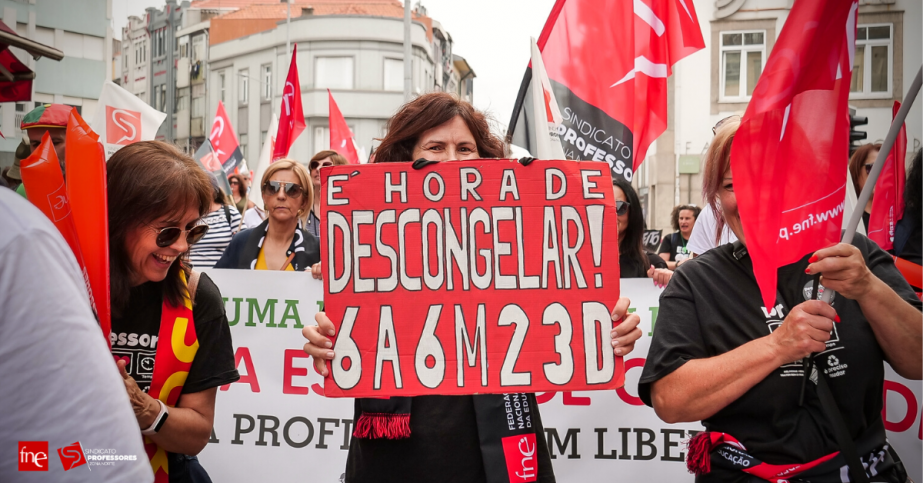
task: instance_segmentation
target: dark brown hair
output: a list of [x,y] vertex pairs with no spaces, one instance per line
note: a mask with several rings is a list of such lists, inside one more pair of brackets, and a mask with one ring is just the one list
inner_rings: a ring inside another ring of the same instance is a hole
[[504,157],[506,150],[502,141],[491,133],[487,117],[468,103],[450,94],[437,92],[422,95],[404,105],[388,122],[388,132],[375,152],[375,163],[412,161],[413,149],[420,136],[426,131],[441,125],[460,115],[473,136],[481,158],[499,158]]
[[701,209],[699,207],[692,205],[676,205],[671,214],[671,220],[672,226],[676,231],[680,231],[679,220],[680,212],[685,210],[692,211],[694,219],[696,219],[700,213]]
[[308,166],[309,171],[313,171],[319,165],[320,161],[329,157],[335,166],[350,164],[347,159],[336,151],[332,150],[324,150],[315,154],[309,161]]
[[231,180],[238,180],[238,188],[237,186],[238,195],[242,198],[247,198],[247,188],[245,185],[243,178],[240,174],[233,174],[228,176],[229,184]]
[[849,172],[853,182],[853,186],[857,197],[861,192],[858,181],[859,179],[860,171],[873,151],[880,151],[881,144],[870,144],[861,145],[850,158],[849,163]]
[[[189,157],[173,146],[159,141],[145,141],[131,144],[117,151],[107,163],[107,178],[110,263],[110,290],[113,314],[118,316],[127,308],[131,285],[132,270],[127,241],[128,233],[163,216],[182,213],[190,207],[196,207],[201,217],[210,211],[213,193],[209,175]],[[159,283],[165,300],[177,307],[188,294],[179,274],[181,269],[189,276],[188,251],[179,256],[171,266],[165,279]]]

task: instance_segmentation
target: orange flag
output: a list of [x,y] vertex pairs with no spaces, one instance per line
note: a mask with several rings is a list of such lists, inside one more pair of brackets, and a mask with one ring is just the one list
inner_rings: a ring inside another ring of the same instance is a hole
[[28,157],[21,162],[21,173],[23,182],[29,195],[29,200],[51,220],[62,235],[74,254],[83,275],[92,307],[96,311],[96,306],[83,257],[75,224],[67,194],[63,176],[55,150],[48,133],[43,136],[40,146]]
[[65,140],[66,152],[67,194],[81,248],[90,287],[94,296],[100,327],[108,342],[111,325],[108,230],[106,170],[104,148],[98,141],[99,137],[74,109],[69,117]]

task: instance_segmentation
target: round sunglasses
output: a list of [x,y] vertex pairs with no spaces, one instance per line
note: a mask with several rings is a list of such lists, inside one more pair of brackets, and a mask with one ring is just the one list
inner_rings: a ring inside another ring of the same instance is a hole
[[160,229],[151,226],[157,234],[156,243],[159,247],[164,248],[173,245],[185,232],[186,236],[186,240],[189,245],[193,245],[202,239],[209,229],[208,225],[197,225],[187,230],[180,229],[179,227],[168,227]]
[[276,195],[282,189],[288,197],[297,198],[301,197],[305,189],[300,185],[296,183],[290,183],[278,181],[268,181],[263,186],[263,192],[272,195]]

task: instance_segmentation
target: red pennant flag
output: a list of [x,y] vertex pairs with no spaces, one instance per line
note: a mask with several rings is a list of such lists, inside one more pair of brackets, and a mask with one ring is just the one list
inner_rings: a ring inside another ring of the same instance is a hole
[[[902,125],[898,135],[886,160],[875,187],[872,209],[870,216],[868,231],[868,237],[885,250],[893,250],[894,233],[897,222],[902,218],[904,207],[905,163],[907,144],[906,127]],[[892,113],[895,117],[901,104],[895,100]]]
[[302,109],[301,93],[296,60],[297,52],[297,44],[294,44],[289,72],[283,89],[282,100],[282,106],[277,135],[272,157],[273,161],[287,157],[290,149],[294,141],[306,126]]
[[108,344],[111,325],[109,245],[108,232],[108,211],[105,151],[102,144],[98,142],[99,135],[92,131],[76,110],[72,110],[69,116],[65,139],[67,156],[66,170],[67,174],[67,192],[74,223],[94,300],[101,329]]
[[[547,74],[561,109],[565,114],[561,135],[563,148],[569,159],[606,161],[610,166],[613,174],[631,180],[633,171],[641,164],[651,143],[666,130],[667,122],[667,79],[677,61],[705,47],[692,0],[557,0],[538,41]],[[529,86],[523,82],[511,124],[513,142],[534,152],[527,134],[534,131],[529,123],[542,118],[532,115],[531,103],[519,101],[530,99]]]
[[215,156],[222,166],[227,175],[235,171],[242,161],[243,157],[239,147],[239,143],[231,123],[226,113],[223,102],[219,101],[217,110],[209,137],[210,142]]
[[336,151],[347,159],[350,164],[359,164],[359,157],[354,145],[353,135],[338,107],[329,89],[328,88],[329,107],[330,149]]
[[735,193],[746,242],[765,307],[775,307],[778,267],[794,262],[809,253],[839,242],[844,207],[848,159],[849,125],[847,106],[855,44],[857,1],[817,0],[795,2],[763,71],[733,142],[730,158]]

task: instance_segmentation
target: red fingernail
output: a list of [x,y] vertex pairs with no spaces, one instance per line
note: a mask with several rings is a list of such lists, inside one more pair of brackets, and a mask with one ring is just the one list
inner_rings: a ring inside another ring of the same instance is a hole
[[810,268],[806,268],[805,271],[806,274],[811,274]]
[[834,319],[836,321],[834,322],[840,323],[841,321],[839,316],[837,314]]
[[810,257],[808,261],[810,262],[808,263],[814,263],[818,261],[818,256],[815,254]]

